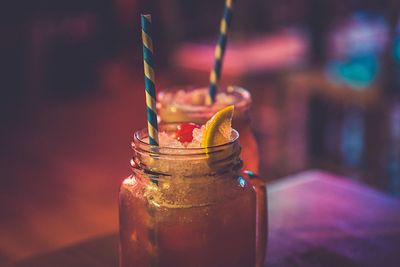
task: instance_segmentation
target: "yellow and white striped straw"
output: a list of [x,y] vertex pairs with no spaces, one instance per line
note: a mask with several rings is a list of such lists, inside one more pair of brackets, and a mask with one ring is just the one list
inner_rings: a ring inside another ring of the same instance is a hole
[[234,0],[226,0],[225,5],[224,14],[220,24],[220,33],[218,42],[215,51],[215,57],[214,66],[210,74],[209,96],[208,101],[209,106],[215,102],[216,95],[218,88],[219,83],[221,76],[223,61],[226,48],[227,40],[227,32],[231,22],[232,16],[233,4]]

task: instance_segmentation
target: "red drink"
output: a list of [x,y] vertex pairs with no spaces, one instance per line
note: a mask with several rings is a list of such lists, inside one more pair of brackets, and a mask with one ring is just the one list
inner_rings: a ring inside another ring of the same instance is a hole
[[[265,208],[265,197],[261,206],[256,201],[256,191],[251,182],[241,173],[242,163],[239,157],[240,147],[237,141],[238,135],[234,130],[234,140],[230,143],[205,150],[204,148],[158,148],[157,150],[141,141],[145,131],[135,134],[134,147],[135,154],[133,164],[134,174],[123,181],[120,192],[120,238],[121,242],[120,259],[120,267],[147,267],[151,266],[168,267],[252,267],[256,266],[256,238],[256,232],[264,235],[266,226],[265,221],[261,219],[262,224],[256,224],[256,208]],[[265,250],[264,243],[258,248],[258,252]]]

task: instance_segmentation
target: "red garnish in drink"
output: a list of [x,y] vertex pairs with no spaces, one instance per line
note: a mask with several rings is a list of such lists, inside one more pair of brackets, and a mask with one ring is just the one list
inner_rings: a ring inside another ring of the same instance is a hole
[[193,140],[193,136],[192,133],[195,128],[200,128],[200,126],[196,124],[192,123],[185,123],[178,125],[175,133],[176,139],[182,143],[190,142]]

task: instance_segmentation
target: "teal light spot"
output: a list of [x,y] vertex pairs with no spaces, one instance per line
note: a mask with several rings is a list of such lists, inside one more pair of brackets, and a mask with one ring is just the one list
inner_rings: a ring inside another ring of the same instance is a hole
[[400,40],[398,37],[395,41],[394,47],[393,50],[394,48],[393,54],[394,52],[394,57],[397,62],[400,63]]
[[241,176],[240,175],[237,179],[239,183],[239,184],[241,187],[245,187],[246,183],[246,180]]

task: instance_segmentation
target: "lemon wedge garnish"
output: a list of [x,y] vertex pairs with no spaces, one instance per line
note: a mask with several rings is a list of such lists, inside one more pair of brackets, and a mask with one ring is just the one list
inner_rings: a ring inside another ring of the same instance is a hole
[[231,124],[234,111],[234,107],[235,106],[231,105],[219,111],[206,123],[204,132],[202,137],[201,144],[202,147],[209,147],[224,144],[231,140],[231,135],[232,129]]

